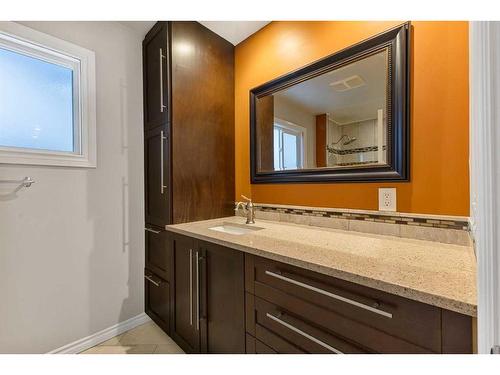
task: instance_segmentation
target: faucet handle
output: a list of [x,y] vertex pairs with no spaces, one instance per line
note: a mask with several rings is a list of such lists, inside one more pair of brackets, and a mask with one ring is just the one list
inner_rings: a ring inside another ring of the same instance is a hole
[[249,202],[252,202],[252,199],[249,198],[242,194],[241,197]]

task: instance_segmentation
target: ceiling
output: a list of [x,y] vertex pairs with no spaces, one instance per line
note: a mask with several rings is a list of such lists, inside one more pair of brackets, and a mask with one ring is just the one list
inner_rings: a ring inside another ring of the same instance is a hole
[[214,32],[230,42],[234,45],[238,44],[271,22],[269,21],[198,21],[203,25]]
[[[263,27],[267,25],[271,21],[198,21],[203,25],[209,29],[230,42],[234,45],[236,45],[244,40],[256,32]],[[156,21],[125,21],[121,23],[133,29],[143,37],[145,36],[148,31],[152,28]]]

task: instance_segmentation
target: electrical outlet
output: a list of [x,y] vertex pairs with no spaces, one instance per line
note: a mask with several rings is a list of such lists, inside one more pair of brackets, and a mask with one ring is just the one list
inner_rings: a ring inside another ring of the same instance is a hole
[[396,188],[379,188],[379,210],[382,211],[396,211]]

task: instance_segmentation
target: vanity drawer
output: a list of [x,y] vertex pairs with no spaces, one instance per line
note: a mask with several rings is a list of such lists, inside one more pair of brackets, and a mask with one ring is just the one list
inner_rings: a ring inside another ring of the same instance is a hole
[[146,268],[144,272],[145,300],[145,311],[166,333],[170,333],[170,326],[169,322],[170,318],[170,287],[169,283]]
[[370,351],[344,339],[336,335],[331,331],[318,326],[299,314],[276,305],[254,296],[253,304],[254,310],[252,314],[255,321],[255,339],[279,353],[295,354],[302,353],[329,354],[358,353],[369,353]]
[[161,229],[150,225],[145,225],[145,241],[146,267],[153,271],[158,275],[165,280],[170,281],[171,277],[172,251],[170,241],[171,233]]
[[[291,343],[297,343],[296,335],[292,335],[292,331],[299,335],[307,337],[290,326],[294,327],[330,345],[341,353],[361,353],[414,354],[436,353],[434,351],[414,344],[403,338],[399,338],[339,315],[313,304],[282,294],[272,303],[262,298],[247,294],[247,332],[281,352],[276,346],[271,346],[266,338],[268,333],[262,332],[262,327]],[[310,348],[299,347],[307,352],[316,353],[332,352],[324,347],[311,352]],[[292,339],[283,335],[287,333],[295,338]]]
[[428,305],[303,269],[251,255],[246,255],[246,290],[254,295],[290,311],[295,311],[295,315],[306,317],[314,324],[329,329],[343,337],[347,337],[364,346],[378,352],[398,353],[441,352],[441,309]]

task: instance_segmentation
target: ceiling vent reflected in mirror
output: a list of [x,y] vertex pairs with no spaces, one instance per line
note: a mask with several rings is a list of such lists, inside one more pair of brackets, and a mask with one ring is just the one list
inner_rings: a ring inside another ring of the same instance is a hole
[[354,76],[349,77],[342,80],[330,83],[330,85],[334,90],[338,92],[342,92],[350,90],[359,87],[363,86],[366,84],[364,80],[358,75],[354,75]]

